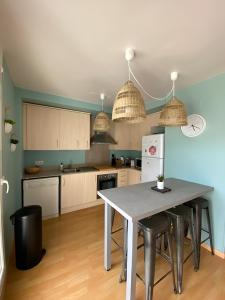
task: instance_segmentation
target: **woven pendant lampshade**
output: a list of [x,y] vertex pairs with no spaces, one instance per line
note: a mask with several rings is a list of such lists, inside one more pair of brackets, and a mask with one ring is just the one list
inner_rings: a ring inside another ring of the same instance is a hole
[[142,121],[146,116],[144,101],[140,92],[134,85],[132,81],[128,80],[122,87],[118,93],[115,100],[112,113],[112,120],[117,122],[138,123]]
[[94,131],[101,132],[107,132],[110,128],[110,121],[108,115],[104,112],[100,112],[96,117],[94,122],[94,126],[93,127]]
[[182,102],[175,97],[173,95],[173,97],[164,107],[161,112],[159,121],[159,125],[164,126],[182,126],[187,125],[187,116],[184,105]]

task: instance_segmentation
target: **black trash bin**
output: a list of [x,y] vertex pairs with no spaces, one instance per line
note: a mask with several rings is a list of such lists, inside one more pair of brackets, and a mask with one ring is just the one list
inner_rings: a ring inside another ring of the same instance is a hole
[[10,218],[14,226],[15,236],[15,244],[16,266],[18,269],[25,270],[33,267],[39,263],[46,251],[42,247],[42,210],[41,206],[35,205],[30,205],[32,206],[27,206],[20,209],[15,212]]

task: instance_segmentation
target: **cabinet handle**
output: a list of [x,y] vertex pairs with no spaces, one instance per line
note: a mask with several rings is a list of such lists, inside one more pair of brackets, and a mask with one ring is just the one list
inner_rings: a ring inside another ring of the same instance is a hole
[[63,178],[63,186],[67,185],[66,184],[65,178]]
[[59,140],[57,138],[57,148],[59,148]]

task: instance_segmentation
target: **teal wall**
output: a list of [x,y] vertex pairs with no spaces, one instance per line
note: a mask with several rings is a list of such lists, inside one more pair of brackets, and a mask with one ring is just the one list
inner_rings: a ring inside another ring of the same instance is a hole
[[81,151],[24,151],[24,166],[29,166],[34,165],[35,161],[44,161],[44,166],[54,166],[59,165],[62,161],[64,165],[65,164],[84,164],[85,162],[85,151],[79,150]]
[[182,135],[180,128],[166,128],[166,148],[165,173],[167,177],[175,177],[188,180],[195,182],[213,186],[215,191],[205,196],[209,199],[212,215],[214,240],[216,249],[223,252],[225,248],[224,242],[225,234],[225,153],[225,119],[224,115],[225,109],[225,74],[220,75],[178,92],[177,95],[185,104],[187,108],[188,114],[195,113],[200,114],[206,118],[207,126],[203,134],[195,138],[189,138]]
[[[12,153],[10,151],[10,134],[5,134],[3,126],[2,152],[3,158],[3,175],[9,182],[10,188],[8,194],[3,193],[3,213],[5,249],[6,259],[7,260],[9,256],[11,250],[13,237],[13,227],[10,221],[10,215],[14,213],[16,209],[20,207],[21,203],[20,182],[20,164],[19,166],[21,152],[19,151],[20,145],[18,145],[18,149]],[[20,127],[18,111],[18,104],[16,101],[15,90],[9,75],[8,69],[5,63],[3,63],[4,70],[3,77],[3,119],[8,118],[12,119],[16,121],[13,130],[17,137],[19,137],[19,127]]]

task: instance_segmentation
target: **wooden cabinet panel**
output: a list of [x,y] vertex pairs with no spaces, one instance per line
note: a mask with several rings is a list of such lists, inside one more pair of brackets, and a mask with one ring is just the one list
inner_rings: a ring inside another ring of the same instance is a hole
[[61,212],[63,213],[67,212],[72,211],[86,207],[88,204],[97,200],[97,176],[95,172],[86,172],[88,173],[71,174],[67,175],[63,175],[61,178]]
[[151,127],[156,126],[158,126],[159,117],[161,112],[157,112],[152,114],[147,115],[146,119],[142,122],[137,124],[116,123],[112,122],[110,134],[113,136],[117,143],[117,145],[112,145],[111,144],[110,149],[119,150],[134,150],[141,151],[142,145],[142,136],[151,134]]
[[124,169],[120,170],[118,170],[117,185],[119,187],[128,185],[128,171],[130,170]]
[[128,185],[130,185],[137,184],[141,182],[141,172],[138,170],[133,169],[129,169],[128,172]]
[[60,149],[63,150],[68,150],[77,149],[79,145],[78,143],[79,141],[79,119],[77,113],[69,110],[60,110]]
[[121,122],[122,123],[111,122],[111,128],[110,133],[117,143],[116,145],[110,145],[110,149],[119,150],[129,150],[130,148],[130,129],[128,124]]
[[25,143],[26,141],[25,150],[59,150],[59,110],[55,108],[27,104],[25,108],[26,119],[25,123],[26,127],[25,131],[26,135]]
[[90,114],[84,113],[79,113],[78,118],[79,121],[77,122],[79,123],[78,128],[78,138],[79,136],[78,143],[78,149],[86,150],[90,149]]
[[86,113],[63,109],[62,109],[30,104],[24,104],[23,118],[24,124],[24,149],[27,150],[85,150],[90,149],[90,114]]

